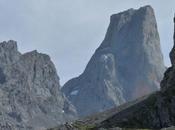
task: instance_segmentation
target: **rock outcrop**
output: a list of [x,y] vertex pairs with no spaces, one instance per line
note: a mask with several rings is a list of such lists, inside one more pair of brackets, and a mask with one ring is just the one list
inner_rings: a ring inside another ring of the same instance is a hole
[[66,96],[77,109],[79,116],[84,116],[105,110],[121,104],[127,101],[130,101],[137,98],[150,93],[159,89],[160,88],[159,84],[162,79],[165,68],[164,65],[162,55],[160,48],[160,43],[158,31],[153,9],[149,6],[145,6],[137,10],[131,9],[121,13],[112,15],[111,18],[107,33],[104,40],[100,46],[92,57],[87,66],[85,70],[80,76],[69,81],[65,84],[62,90]]
[[[113,127],[117,126],[127,128],[149,128],[158,129],[173,126],[175,126],[175,75],[175,45],[170,53],[170,57],[172,65],[170,68],[168,68],[164,75],[163,81],[161,83],[161,90],[151,95],[144,100],[126,109],[125,109],[106,120],[101,123],[100,127],[110,128]],[[175,44],[175,33],[174,35],[174,46]],[[175,23],[175,19],[174,17],[174,21]]]
[[15,129],[19,130],[35,129],[48,128],[53,127],[70,119],[73,119],[76,114],[74,107],[70,103],[65,97],[63,93],[61,92],[59,82],[59,78],[57,75],[56,70],[49,56],[44,54],[38,53],[37,51],[33,51],[28,53],[22,54],[19,51],[18,53],[17,44],[15,41],[4,42],[0,43],[0,129],[5,130],[15,130]]

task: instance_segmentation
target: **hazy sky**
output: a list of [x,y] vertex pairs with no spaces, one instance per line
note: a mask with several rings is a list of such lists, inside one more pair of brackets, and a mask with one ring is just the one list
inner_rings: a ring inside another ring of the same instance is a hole
[[49,54],[57,68],[58,74],[60,78],[61,84],[73,77],[75,77],[82,73],[85,67],[95,50],[101,43],[104,37],[107,28],[109,23],[109,19],[110,15],[123,11],[130,8],[138,8],[145,5],[150,5],[154,8],[158,25],[161,41],[161,45],[164,57],[165,63],[168,67],[170,65],[169,58],[169,52],[172,47],[173,39],[172,40],[173,30],[173,18],[175,10],[175,0],[107,0],[0,0],[0,41],[12,39],[17,41],[19,49],[22,53],[36,49],[40,52],[44,53]]

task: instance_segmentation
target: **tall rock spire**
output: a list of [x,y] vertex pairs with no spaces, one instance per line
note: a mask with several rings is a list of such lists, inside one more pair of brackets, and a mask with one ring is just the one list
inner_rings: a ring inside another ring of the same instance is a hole
[[150,93],[159,89],[159,84],[162,78],[165,67],[164,66],[162,54],[160,48],[160,42],[159,35],[157,29],[157,25],[153,9],[149,6],[145,6],[137,10],[132,9],[116,14],[112,15],[108,29],[104,40],[92,57],[86,67],[84,72],[80,76],[69,81],[65,84],[62,90],[77,109],[80,116],[84,116],[90,114],[102,111],[121,104],[139,97]]
[[[151,94],[143,99],[137,100],[139,102],[135,103],[131,103],[130,101],[130,107],[127,108],[120,111],[108,119],[102,122],[100,127],[106,128],[117,127],[131,128],[158,129],[174,126],[175,126],[175,75],[175,49],[173,46],[172,52],[171,50],[170,57],[172,62],[172,66],[165,72],[163,80],[161,82],[161,91]],[[174,36],[174,43],[175,41],[175,34]],[[174,25],[175,23],[175,17],[174,19]]]

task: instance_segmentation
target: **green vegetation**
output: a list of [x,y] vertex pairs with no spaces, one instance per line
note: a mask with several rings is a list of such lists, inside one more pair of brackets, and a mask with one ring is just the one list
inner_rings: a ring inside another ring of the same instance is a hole
[[95,129],[95,125],[90,125],[82,124],[78,122],[76,122],[72,125],[79,130],[94,130]]

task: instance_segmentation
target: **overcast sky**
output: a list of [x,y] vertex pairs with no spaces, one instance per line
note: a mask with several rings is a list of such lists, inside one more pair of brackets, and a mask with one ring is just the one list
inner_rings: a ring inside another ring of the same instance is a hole
[[161,41],[161,45],[164,57],[165,63],[168,67],[170,65],[169,58],[169,52],[172,47],[173,43],[172,34],[173,36],[173,18],[175,10],[175,0],[167,0],[169,1],[161,0],[0,0],[0,41],[12,39],[17,41],[19,50],[23,53],[27,51],[36,50],[43,53],[49,54],[53,61],[56,66],[61,83],[62,84],[71,78],[75,77],[82,73],[85,67],[95,50],[101,43],[104,37],[107,28],[109,23],[109,19],[110,15],[123,11],[130,8],[138,8],[145,5],[150,5],[154,8],[158,25]]

